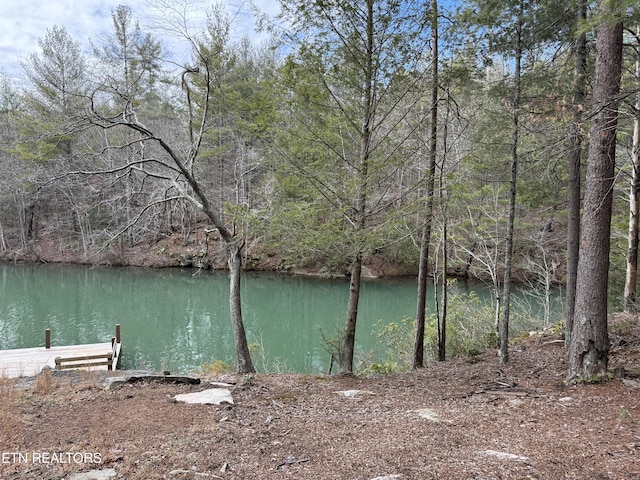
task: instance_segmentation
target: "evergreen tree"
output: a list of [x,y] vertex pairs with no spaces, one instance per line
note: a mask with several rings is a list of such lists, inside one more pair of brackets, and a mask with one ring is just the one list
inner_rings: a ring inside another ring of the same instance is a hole
[[574,323],[568,354],[569,366],[567,380],[572,381],[589,381],[607,372],[609,345],[607,323],[607,300],[611,218],[612,212],[614,175],[616,152],[616,138],[622,59],[622,41],[623,25],[621,21],[621,2],[602,0],[599,4],[599,22],[596,47],[596,68],[593,101],[594,115],[591,126],[588,163],[580,241],[580,250],[577,277]]
[[[385,184],[392,173],[405,159],[397,156],[404,139],[395,137],[393,128],[400,124],[417,102],[422,79],[421,64],[426,47],[427,16],[421,3],[374,0],[359,2],[348,0],[310,1],[281,1],[283,16],[292,26],[288,37],[294,49],[283,70],[285,84],[290,91],[292,103],[290,132],[301,141],[290,142],[300,150],[291,150],[288,140],[283,140],[281,147],[288,160],[305,180],[328,202],[334,214],[334,225],[342,224],[343,231],[338,238],[346,245],[350,283],[346,319],[339,350],[341,373],[352,374],[359,299],[364,259],[373,251],[371,230],[383,210],[394,203],[386,196]],[[311,109],[299,109],[305,105]]]

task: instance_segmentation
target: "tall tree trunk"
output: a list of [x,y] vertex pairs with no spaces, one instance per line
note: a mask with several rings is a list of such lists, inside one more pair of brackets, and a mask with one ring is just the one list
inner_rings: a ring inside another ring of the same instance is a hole
[[368,163],[369,159],[368,152],[370,137],[368,125],[363,128],[362,145],[362,155],[359,174],[361,183],[359,187],[360,191],[358,196],[357,217],[355,225],[356,251],[350,270],[350,284],[347,311],[347,316],[343,338],[343,345],[340,351],[340,370],[342,374],[353,374],[353,368],[355,337],[362,277],[363,251],[362,238],[366,225]]
[[442,148],[443,154],[440,169],[439,182],[440,200],[442,216],[442,262],[443,282],[441,302],[441,315],[439,324],[438,353],[438,357],[439,361],[446,361],[447,329],[448,299],[448,284],[447,280],[448,264],[448,194],[445,182],[445,166],[448,155],[448,129],[451,106],[451,99],[449,89],[447,89],[446,96],[447,100],[442,135]]
[[610,237],[610,227],[612,211],[617,122],[621,74],[623,27],[621,22],[613,24],[610,18],[617,13],[618,1],[600,0],[600,14],[604,16],[597,30],[595,83],[593,93],[594,115],[591,127],[580,245],[573,330],[568,355],[568,381],[587,381],[607,372],[609,345],[607,323],[607,297]]
[[521,70],[522,48],[522,3],[521,3],[516,21],[514,89],[512,129],[509,198],[509,216],[506,243],[504,283],[504,308],[500,336],[500,361],[504,364],[509,362],[509,352],[508,347],[509,337],[511,281],[516,203],[518,158],[519,124],[519,118],[521,95]]
[[[567,249],[566,315],[565,322],[565,346],[569,345],[573,327],[575,303],[577,269],[578,265],[580,236],[581,171],[581,165],[582,147],[584,135],[582,121],[582,115],[586,93],[587,46],[586,39],[586,34],[582,33],[577,38],[574,55],[575,59],[575,76],[573,98],[573,115],[570,138],[569,155],[568,204]],[[587,17],[586,0],[578,0],[576,22],[578,27]]]
[[340,369],[342,374],[352,374],[353,366],[356,326],[360,293],[363,256],[363,236],[367,221],[367,210],[370,150],[371,146],[371,129],[373,122],[374,82],[375,84],[373,59],[374,23],[374,0],[367,0],[367,21],[366,36],[367,40],[364,69],[361,125],[360,138],[360,156],[358,172],[358,189],[354,235],[356,243],[356,251],[351,267],[350,287],[346,321],[342,348],[340,354]]
[[428,270],[429,248],[432,227],[434,187],[435,182],[437,145],[437,111],[439,82],[438,75],[438,9],[437,0],[432,0],[432,78],[431,101],[431,126],[429,148],[428,172],[426,178],[426,201],[424,209],[424,221],[421,239],[418,280],[416,319],[416,327],[414,341],[412,369],[424,367],[424,340],[426,305],[426,297],[428,281]]
[[237,373],[255,373],[255,368],[252,362],[246,338],[246,335],[242,318],[241,297],[242,255],[242,248],[244,247],[231,244],[227,246],[228,252],[228,263],[230,274],[230,293],[229,302],[232,326],[234,333],[234,337],[237,362]]
[[[636,96],[632,156],[632,175],[629,198],[629,213],[628,246],[626,276],[624,294],[624,302],[623,307],[625,312],[635,311],[637,308],[637,282],[638,274],[637,270],[638,264],[639,225],[640,201],[640,50],[636,50],[635,78],[638,89]],[[636,39],[640,42],[640,26],[638,26],[636,32]]]

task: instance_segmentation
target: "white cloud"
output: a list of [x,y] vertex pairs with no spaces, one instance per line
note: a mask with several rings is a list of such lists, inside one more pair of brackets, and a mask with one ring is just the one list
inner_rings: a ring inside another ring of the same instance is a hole
[[[150,23],[152,10],[145,0],[51,0],[44,2],[40,0],[2,0],[2,13],[0,17],[0,73],[4,73],[12,77],[24,77],[20,63],[27,59],[29,55],[39,51],[38,40],[44,37],[47,30],[55,25],[64,26],[73,38],[81,43],[86,54],[90,51],[90,41],[112,31],[111,14],[119,4],[128,5],[133,11],[136,18],[144,28]],[[279,11],[279,0],[260,0],[255,2],[261,10],[273,16]],[[245,17],[238,27],[243,31],[249,31],[254,26]],[[225,0],[224,5],[231,5],[231,1]],[[170,4],[172,0],[163,0],[165,4]],[[243,3],[235,2],[234,7]],[[178,4],[186,0],[177,0]]]
[[65,26],[73,38],[81,42],[84,47],[88,49],[89,39],[110,28],[110,12],[119,4],[118,0],[56,0],[45,2],[38,0],[3,0],[3,12],[0,18],[0,71],[12,76],[23,76],[20,62],[26,60],[30,54],[38,51],[38,40],[45,36],[47,29],[56,25]]

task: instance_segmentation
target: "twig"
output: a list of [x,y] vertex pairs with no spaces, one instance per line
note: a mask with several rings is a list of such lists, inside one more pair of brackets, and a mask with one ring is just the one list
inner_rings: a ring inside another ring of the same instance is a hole
[[295,457],[291,456],[289,456],[275,468],[277,470],[284,466],[289,465],[295,464],[304,463],[309,461],[309,458],[296,459]]

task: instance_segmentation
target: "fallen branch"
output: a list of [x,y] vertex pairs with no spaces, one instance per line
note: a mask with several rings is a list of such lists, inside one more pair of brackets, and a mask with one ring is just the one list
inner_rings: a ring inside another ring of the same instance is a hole
[[309,461],[309,458],[296,459],[295,457],[291,456],[289,456],[281,463],[276,467],[276,471],[277,470],[284,466],[295,464],[304,463]]

